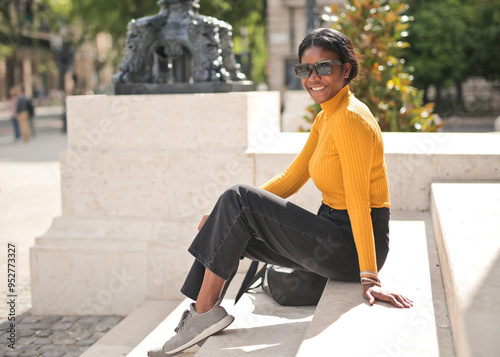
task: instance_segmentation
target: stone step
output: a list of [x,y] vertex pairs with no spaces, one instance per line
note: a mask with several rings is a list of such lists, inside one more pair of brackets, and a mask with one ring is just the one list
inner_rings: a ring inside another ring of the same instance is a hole
[[[249,352],[253,356],[268,356],[275,354],[281,357],[294,356],[301,342],[315,311],[315,307],[285,307],[278,304],[258,288],[243,296],[235,306],[234,299],[245,274],[239,273],[235,277],[227,293],[222,305],[231,315],[235,316],[235,321],[226,329],[220,333],[210,337],[201,347],[195,346],[185,351],[182,355],[187,357],[192,356],[203,357],[248,356]],[[155,328],[130,352],[126,357],[145,357],[148,350],[163,343],[175,334],[174,330],[184,310],[188,309],[191,300],[187,299],[181,303]],[[248,264],[244,262],[240,271],[245,271]]]
[[[108,357],[122,357],[126,355],[131,351],[163,320],[164,316],[169,315],[179,305],[179,301],[148,300],[126,317],[109,332],[82,354],[81,357],[95,357],[99,356]],[[142,357],[147,356],[143,353]]]
[[[175,334],[174,330],[177,326],[180,318],[184,310],[188,309],[191,302],[188,298],[181,302],[177,302],[176,307],[168,314],[157,313],[157,317],[159,320],[155,326],[149,330],[149,334],[138,344],[136,344],[136,347],[125,356],[129,357],[147,357],[147,351],[157,346],[163,345],[166,341]],[[183,356],[194,356],[194,354],[198,349],[197,345],[184,353]]]
[[[209,338],[201,348],[195,346],[181,356],[212,357],[237,356],[321,356],[328,350],[328,355],[351,356],[431,356],[454,357],[453,344],[437,254],[429,212],[409,212],[395,211],[391,223],[391,252],[381,275],[384,286],[405,294],[414,300],[415,306],[411,309],[396,309],[385,303],[378,303],[370,308],[361,295],[361,286],[357,283],[329,282],[318,307],[283,307],[276,303],[259,288],[245,296],[234,306],[232,300],[242,279],[242,273],[237,275],[222,305],[236,318],[232,325],[222,332]],[[127,356],[132,357],[145,356],[147,350],[162,343],[172,335],[182,313],[189,306],[189,300],[185,300]]]
[[298,349],[313,316],[315,310],[315,306],[301,307],[287,307],[279,305],[258,287],[253,293],[245,294],[237,304],[233,306],[233,300],[226,300],[224,305],[230,314],[235,315],[235,321],[225,330],[220,333],[209,338],[197,353],[195,357],[236,357],[240,356],[265,357],[273,356],[286,357],[294,357]]
[[429,212],[414,212],[392,211],[390,252],[386,264],[379,275],[384,287],[406,295],[414,301],[414,307],[410,309],[397,309],[386,303],[377,303],[370,307],[361,295],[361,287],[359,283],[329,282],[323,294],[311,324],[296,357],[322,356],[322,355],[360,357],[371,356],[442,356],[454,356],[453,346],[443,288],[439,268]]
[[442,269],[451,323],[457,356],[461,357],[476,356],[500,356],[500,308],[498,304],[500,291],[500,182],[495,183],[433,183],[432,188],[431,210]]

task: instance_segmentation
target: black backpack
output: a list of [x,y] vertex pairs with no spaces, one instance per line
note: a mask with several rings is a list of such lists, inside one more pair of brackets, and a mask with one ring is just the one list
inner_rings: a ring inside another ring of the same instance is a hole
[[[252,288],[261,286],[264,291],[277,302],[281,305],[286,306],[304,306],[317,305],[328,280],[328,279],[312,272],[287,268],[282,267],[270,264],[266,264],[256,273],[258,265],[258,261],[253,261],[246,275],[235,300],[235,305],[243,294]],[[255,285],[259,280],[259,284]]]

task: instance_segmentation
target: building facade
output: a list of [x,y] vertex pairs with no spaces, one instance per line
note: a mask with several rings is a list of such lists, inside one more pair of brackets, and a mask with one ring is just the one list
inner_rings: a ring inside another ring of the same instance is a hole
[[[113,73],[113,67],[107,62],[107,55],[112,49],[111,35],[101,33],[94,39],[85,42],[76,50],[68,49],[62,51],[56,47],[53,34],[39,32],[20,37],[19,43],[15,44],[15,50],[5,56],[0,55],[0,102],[8,99],[9,88],[22,84],[25,88],[27,96],[34,98],[37,104],[51,104],[60,103],[64,95],[75,94],[82,94],[88,91],[92,91],[97,87],[111,83],[111,77]],[[64,79],[60,76],[64,73]]]
[[336,4],[344,4],[345,0],[267,0],[268,58],[268,79],[269,89],[279,91],[282,99],[282,131],[288,131],[307,130],[307,123],[303,118],[306,114],[306,107],[312,102],[308,94],[302,87],[301,81],[294,75],[293,65],[298,62],[297,52],[300,43],[307,32],[308,3],[315,3],[313,12],[316,24],[322,27],[329,27],[333,24],[324,16],[324,7]]

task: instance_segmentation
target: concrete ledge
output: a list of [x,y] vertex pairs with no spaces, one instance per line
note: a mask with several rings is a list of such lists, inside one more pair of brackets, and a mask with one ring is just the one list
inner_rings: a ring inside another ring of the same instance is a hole
[[179,301],[171,301],[149,300],[131,313],[95,344],[82,354],[81,357],[95,357],[99,356],[112,357],[122,357],[129,353],[146,336],[159,324],[164,316],[169,314],[179,305]]
[[[146,357],[147,351],[158,346],[162,345],[175,334],[174,330],[178,324],[183,311],[188,309],[192,300],[188,299],[175,302],[175,306],[168,310],[158,310],[151,323],[149,323],[146,333],[142,334],[142,338],[135,344],[134,348],[128,351],[127,357]],[[233,285],[229,288],[227,295],[234,297],[237,291],[235,285],[240,286],[243,279],[244,274],[236,274]],[[199,350],[199,346],[194,346],[183,352],[183,356],[193,356]],[[172,301],[157,301],[156,303],[171,306]],[[241,268],[247,271],[249,262],[245,261]],[[225,302],[224,306],[228,305]],[[149,316],[144,317],[149,319]]]
[[67,96],[68,126],[68,150],[84,159],[88,152],[124,151],[138,151],[172,150],[176,152],[190,150],[218,150],[245,151],[251,142],[263,140],[271,133],[279,130],[279,92],[234,92],[213,94],[133,95],[108,96],[104,95]]
[[[500,176],[500,133],[390,133],[384,132],[385,156],[387,165],[392,206],[393,210],[424,211],[430,210],[430,186],[433,182],[447,180],[462,181],[497,180]],[[274,175],[283,171],[292,161],[301,150],[307,139],[308,133],[276,133],[270,139],[264,142],[254,151],[255,159],[256,184],[261,184]],[[298,193],[298,200],[305,203],[306,208],[311,209],[311,198],[316,199],[318,190],[312,185],[304,188]]]
[[325,355],[326,350],[330,356],[381,356],[453,356],[453,347],[442,286],[440,282],[439,270],[432,268],[437,261],[431,228],[429,213],[416,212],[393,212],[393,218],[391,222],[391,251],[380,276],[385,287],[407,295],[414,301],[414,307],[410,309],[397,309],[386,303],[377,303],[371,308],[361,295],[361,285],[356,283],[329,282],[318,306],[315,315],[297,354],[298,357],[318,356]]
[[[316,307],[283,307],[276,303],[259,288],[254,292],[244,295],[238,303],[234,306],[234,299],[245,274],[239,273],[235,277],[222,304],[231,315],[235,316],[235,320],[226,330],[209,338],[201,348],[194,346],[184,352],[181,356],[214,357],[252,356],[259,357],[267,357],[274,354],[281,357],[295,356],[297,351],[314,313]],[[186,299],[169,315],[135,348],[126,357],[144,357],[147,350],[162,344],[175,334],[174,330],[178,323],[183,311],[188,308],[192,300]],[[241,272],[245,272],[248,268],[248,261],[244,260]]]
[[259,357],[277,356],[282,357],[294,357],[311,321],[315,310],[315,306],[301,307],[286,307],[278,304],[258,288],[254,293],[244,295],[235,307],[232,300],[225,300],[223,304],[231,315],[235,316],[235,321],[224,331],[209,338],[197,353],[195,357],[242,357],[246,356]]
[[[147,356],[147,351],[157,346],[161,346],[171,337],[175,334],[174,330],[177,326],[180,318],[184,310],[188,309],[191,302],[191,299],[186,299],[179,304],[179,302],[174,310],[171,313],[163,314],[159,311],[155,319],[158,321],[158,317],[160,317],[159,324],[157,323],[156,327],[150,330],[150,332],[130,353],[125,356],[130,357],[143,357]],[[184,353],[183,356],[193,356],[196,351],[199,349],[196,345]]]
[[457,356],[461,357],[476,356],[500,356],[500,309],[498,305],[498,296],[500,292],[500,242],[499,238],[500,226],[500,183],[436,183],[432,185],[432,205],[431,209],[446,293]]

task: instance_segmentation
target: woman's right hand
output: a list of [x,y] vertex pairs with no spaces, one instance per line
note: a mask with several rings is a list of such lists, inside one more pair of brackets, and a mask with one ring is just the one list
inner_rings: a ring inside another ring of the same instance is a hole
[[198,231],[200,231],[203,226],[208,218],[209,216],[209,214],[205,214],[202,218],[201,222],[200,222],[198,227]]

